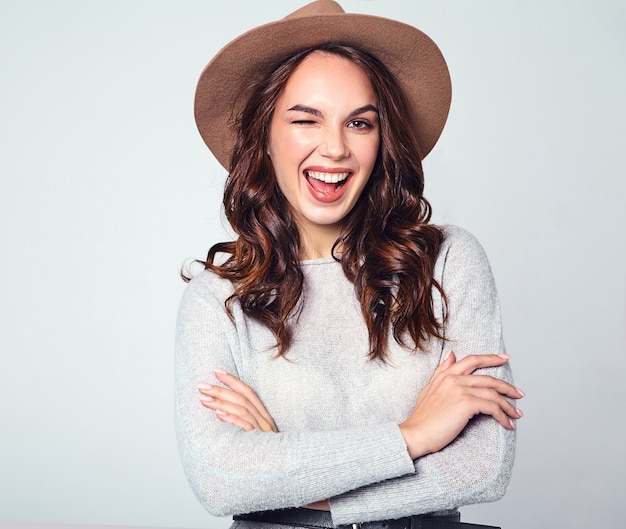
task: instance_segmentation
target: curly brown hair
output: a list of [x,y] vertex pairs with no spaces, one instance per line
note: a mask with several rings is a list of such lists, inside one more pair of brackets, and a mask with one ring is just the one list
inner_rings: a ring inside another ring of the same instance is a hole
[[[237,236],[235,241],[217,243],[210,248],[204,267],[233,282],[234,291],[226,303],[227,311],[236,300],[248,316],[266,325],[276,337],[278,354],[284,357],[292,340],[290,322],[297,310],[303,287],[303,275],[299,265],[300,239],[295,219],[287,201],[278,187],[271,161],[267,153],[270,123],[276,103],[290,75],[305,57],[318,50],[348,59],[362,68],[372,85],[377,100],[381,139],[378,157],[371,176],[358,201],[346,218],[339,237],[333,248],[333,257],[341,262],[344,273],[354,285],[369,332],[370,358],[385,360],[390,330],[398,343],[407,345],[407,335],[411,340],[411,348],[418,349],[431,336],[440,337],[442,322],[435,316],[433,306],[433,289],[439,290],[445,302],[445,294],[433,276],[433,268],[443,237],[441,230],[430,223],[431,206],[423,196],[424,184],[420,148],[409,124],[407,106],[401,88],[386,67],[375,57],[361,49],[339,43],[329,43],[298,51],[272,65],[246,95],[247,100],[240,115],[235,118],[237,141],[231,159],[231,171],[226,183],[223,203],[226,217]],[[216,264],[216,256],[221,253],[228,255],[225,261]]]

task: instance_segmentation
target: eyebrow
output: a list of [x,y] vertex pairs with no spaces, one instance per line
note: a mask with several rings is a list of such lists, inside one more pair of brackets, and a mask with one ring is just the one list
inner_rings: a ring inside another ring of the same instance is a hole
[[[296,111],[308,113],[313,115],[317,117],[323,117],[323,113],[319,110],[314,108],[299,104],[298,104],[288,109],[288,111]],[[349,117],[353,117],[363,113],[371,111],[377,114],[379,113],[377,107],[371,104],[369,104],[362,107],[357,108],[350,113]]]

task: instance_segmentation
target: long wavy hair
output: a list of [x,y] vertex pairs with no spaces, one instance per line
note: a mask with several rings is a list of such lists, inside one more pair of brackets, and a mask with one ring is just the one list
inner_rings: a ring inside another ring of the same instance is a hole
[[[226,183],[223,203],[226,217],[237,236],[235,241],[217,243],[210,248],[204,267],[231,281],[235,289],[225,304],[230,314],[233,302],[239,302],[245,314],[267,326],[276,337],[278,355],[285,356],[292,341],[290,323],[297,312],[303,288],[303,275],[299,264],[300,238],[296,222],[287,201],[278,187],[273,167],[267,153],[270,123],[278,99],[290,75],[306,56],[317,50],[343,57],[361,67],[368,77],[377,99],[381,138],[378,156],[371,176],[358,201],[345,219],[340,235],[333,248],[333,255],[341,264],[345,275],[354,285],[369,332],[369,358],[386,360],[386,346],[391,332],[396,342],[418,350],[430,336],[441,337],[441,323],[433,311],[433,289],[438,290],[445,301],[445,293],[433,277],[433,268],[443,237],[441,230],[430,223],[431,206],[423,196],[424,184],[420,148],[409,124],[407,106],[402,90],[390,72],[377,58],[358,48],[338,43],[327,43],[299,51],[277,62],[249,92],[243,110],[235,120],[237,140],[231,159],[231,171]],[[227,254],[227,259],[216,263],[216,255]]]

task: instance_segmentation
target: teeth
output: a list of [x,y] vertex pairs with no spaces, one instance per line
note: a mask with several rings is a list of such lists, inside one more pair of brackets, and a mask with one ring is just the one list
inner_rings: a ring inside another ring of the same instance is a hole
[[344,181],[350,173],[349,172],[335,173],[329,173],[317,171],[306,171],[307,176],[322,181],[326,183],[336,183]]

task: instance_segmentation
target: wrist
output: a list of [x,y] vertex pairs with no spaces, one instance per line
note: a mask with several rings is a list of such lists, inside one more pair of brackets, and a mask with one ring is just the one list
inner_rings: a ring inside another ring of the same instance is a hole
[[400,431],[404,439],[410,457],[414,460],[430,453],[426,445],[426,441],[420,433],[420,429],[408,423],[408,421],[399,424]]

